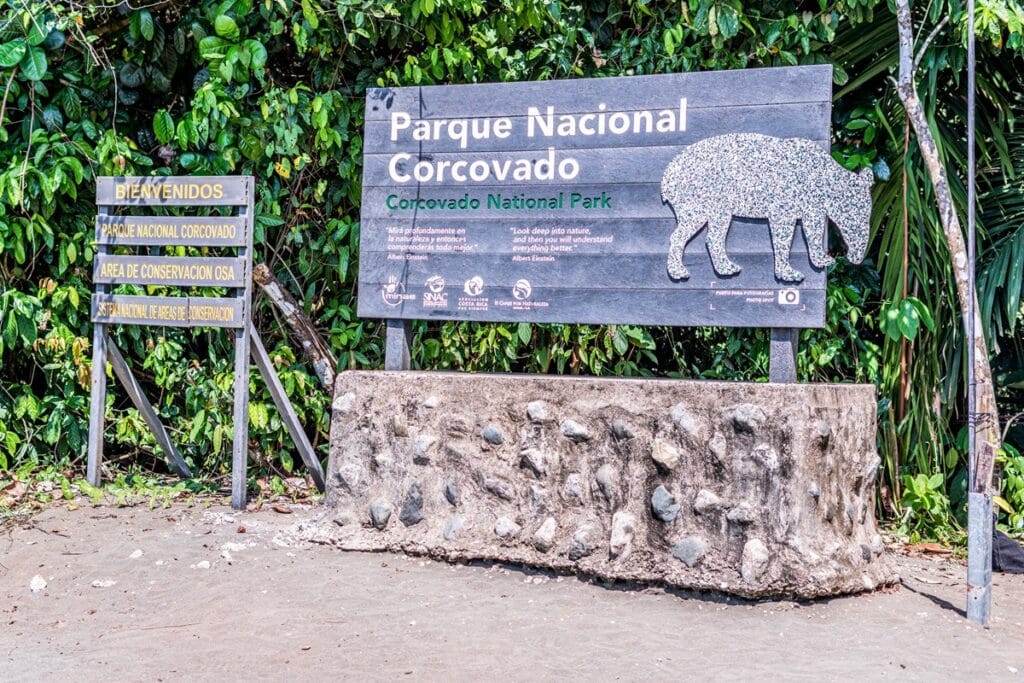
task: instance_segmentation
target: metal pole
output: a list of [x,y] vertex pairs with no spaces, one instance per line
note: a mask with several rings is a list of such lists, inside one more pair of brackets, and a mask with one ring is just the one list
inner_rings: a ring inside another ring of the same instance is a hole
[[968,458],[968,580],[967,617],[971,621],[987,627],[991,611],[992,549],[992,500],[986,482],[979,482],[976,470],[976,435],[979,416],[977,411],[975,362],[976,342],[976,305],[975,282],[976,251],[975,126],[975,0],[967,0],[968,19],[967,74],[967,144],[968,230],[967,239],[968,257],[967,394]]

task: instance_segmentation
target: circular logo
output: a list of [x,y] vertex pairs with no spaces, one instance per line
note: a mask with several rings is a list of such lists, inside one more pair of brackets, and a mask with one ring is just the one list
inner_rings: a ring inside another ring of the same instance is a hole
[[382,285],[382,297],[385,303],[390,306],[397,306],[401,304],[403,299],[403,295],[405,291],[405,285],[396,278],[392,276],[387,284]]
[[484,286],[483,279],[479,276],[475,276],[465,281],[464,288],[465,293],[470,296],[478,296],[482,293]]
[[425,281],[425,285],[428,290],[433,293],[439,293],[443,291],[445,286],[445,281],[440,275],[433,275]]
[[524,300],[529,298],[532,292],[532,288],[530,282],[525,279],[519,279],[514,285],[512,289],[512,293],[515,299],[520,300]]

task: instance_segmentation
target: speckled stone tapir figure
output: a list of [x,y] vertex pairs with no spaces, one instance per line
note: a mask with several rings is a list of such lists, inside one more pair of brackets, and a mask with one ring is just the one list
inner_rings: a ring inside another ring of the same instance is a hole
[[849,260],[859,264],[865,255],[870,225],[872,172],[866,169],[857,174],[843,168],[818,144],[804,139],[784,139],[757,134],[727,134],[706,139],[687,147],[669,163],[662,178],[662,199],[671,205],[678,224],[670,238],[667,269],[670,277],[678,280],[690,277],[682,261],[687,243],[707,224],[707,247],[716,273],[721,276],[735,275],[742,269],[726,255],[725,243],[733,217],[767,219],[771,230],[776,278],[785,282],[802,282],[804,275],[791,266],[789,258],[798,219],[802,223],[812,265],[822,269],[835,262],[826,252],[825,240],[828,218],[835,223],[847,245]]

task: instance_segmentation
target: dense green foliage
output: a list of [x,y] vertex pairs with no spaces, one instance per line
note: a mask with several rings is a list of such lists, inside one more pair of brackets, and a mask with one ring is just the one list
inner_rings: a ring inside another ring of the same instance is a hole
[[[767,1],[754,8],[733,0],[559,2],[538,0],[300,0],[173,0],[130,11],[124,3],[6,0],[0,13],[0,283],[0,470],[49,464],[81,466],[84,454],[90,354],[89,307],[94,176],[129,174],[253,174],[258,180],[256,255],[299,297],[337,354],[341,368],[374,368],[382,365],[382,325],[355,317],[363,96],[366,86],[587,77],[828,62],[835,64],[834,156],[851,169],[872,166],[878,182],[872,256],[863,266],[838,265],[830,275],[827,328],[801,334],[800,375],[804,380],[876,382],[880,389],[879,421],[887,511],[894,512],[903,487],[907,531],[934,535],[961,507],[964,455],[955,438],[961,424],[963,362],[956,300],[932,192],[889,78],[896,64],[896,23],[888,8],[874,0]],[[768,372],[765,331],[550,325],[490,325],[418,323],[414,363],[422,368],[762,380]],[[979,2],[982,162],[984,181],[981,293],[1005,412],[1021,411],[1024,362],[1020,333],[1024,221],[1022,136],[1012,126],[1023,105],[1012,94],[1020,80],[1024,14],[1013,0]],[[225,472],[230,431],[231,344],[223,332],[126,328],[115,335],[147,385],[187,459],[205,474]],[[963,211],[963,43],[964,19],[958,4],[933,0],[917,14],[926,31],[953,13],[923,57],[919,82]],[[328,400],[268,304],[260,302],[255,315],[291,397],[324,453]],[[282,473],[293,469],[289,440],[258,377],[253,377],[250,450],[261,467]],[[108,452],[117,460],[149,462],[155,447],[137,412],[115,390],[108,406]],[[1008,458],[1007,522],[1024,526],[1024,464]]]

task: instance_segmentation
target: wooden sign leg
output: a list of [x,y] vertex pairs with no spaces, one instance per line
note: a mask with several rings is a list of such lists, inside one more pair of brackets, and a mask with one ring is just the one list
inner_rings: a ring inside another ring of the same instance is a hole
[[386,324],[385,370],[390,371],[407,370],[411,369],[411,351],[412,327],[410,321],[398,319],[387,319]]
[[255,328],[251,328],[251,347],[252,357],[266,383],[281,417],[320,493],[325,491],[325,478],[321,464],[296,414],[274,369],[270,358]]
[[253,178],[246,178],[247,206],[239,209],[238,215],[246,222],[246,245],[238,249],[238,256],[245,259],[244,287],[235,290],[235,295],[243,298],[242,326],[234,330],[234,399],[232,465],[232,508],[242,510],[246,507],[247,497],[248,425],[250,350],[250,328],[252,301],[251,292],[252,282],[253,216]]
[[770,333],[770,361],[769,378],[770,382],[787,383],[795,383],[797,379],[797,353],[799,333],[799,329],[789,328],[771,328]]
[[185,478],[191,478],[192,474],[184,460],[171,441],[155,410],[145,397],[140,386],[131,372],[123,356],[111,339],[107,341],[107,356],[116,375],[149,427],[157,443],[166,456],[170,468],[178,475]]
[[87,472],[87,481],[94,486],[99,486],[101,479],[101,468],[103,456],[103,442],[105,415],[106,378],[107,340],[106,326],[102,324],[94,324],[91,382]]

